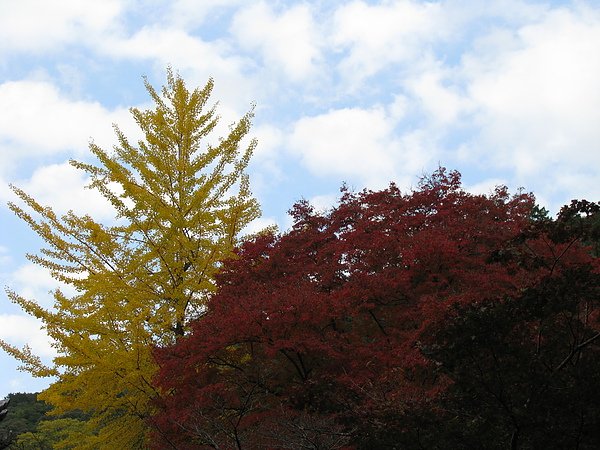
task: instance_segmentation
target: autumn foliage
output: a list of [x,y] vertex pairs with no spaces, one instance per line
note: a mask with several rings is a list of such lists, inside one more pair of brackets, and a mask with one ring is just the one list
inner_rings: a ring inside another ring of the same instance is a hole
[[[204,315],[193,323],[192,332],[172,346],[155,350],[160,368],[156,383],[166,392],[154,421],[156,448],[450,448],[487,448],[485,438],[503,448],[525,442],[527,409],[514,401],[527,402],[527,376],[547,370],[566,374],[575,363],[597,355],[598,319],[598,263],[574,227],[535,217],[533,196],[522,193],[512,196],[502,187],[489,196],[472,195],[462,190],[459,173],[439,170],[406,195],[393,184],[383,191],[343,192],[338,206],[327,213],[318,213],[305,201],[292,208],[293,228],[283,235],[261,234],[239,248],[237,258],[226,261],[218,279],[218,292],[208,303]],[[476,440],[486,420],[481,411],[498,421],[497,430]],[[579,412],[580,441],[589,425],[589,411]],[[499,346],[506,360],[502,362],[490,355],[487,345]],[[460,435],[461,428],[471,433],[473,447]],[[529,399],[531,405],[545,395],[543,388]],[[514,375],[522,382],[519,386],[505,385]],[[547,412],[536,403],[536,421]],[[524,364],[532,370],[518,375]],[[582,218],[578,211],[572,211],[571,218]]]
[[210,79],[203,88],[188,89],[181,76],[168,69],[166,86],[158,91],[146,81],[146,87],[154,105],[148,109],[130,109],[143,137],[135,143],[115,126],[117,144],[110,153],[92,143],[89,150],[97,159],[98,165],[72,161],[72,165],[90,177],[89,187],[99,192],[114,208],[115,220],[107,224],[72,211],[61,216],[17,187],[12,187],[20,203],[9,203],[9,208],[41,237],[46,246],[37,255],[28,255],[29,259],[71,289],[54,291],[54,308],[45,308],[33,300],[8,290],[9,298],[30,315],[41,320],[58,354],[48,367],[26,347],[22,350],[0,339],[0,347],[23,363],[24,369],[39,377],[55,376],[51,386],[39,396],[53,406],[53,415],[79,410],[89,414],[84,433],[66,432],[68,445],[81,449],[132,449],[145,447],[148,434],[148,418],[153,412],[153,401],[158,394],[151,382],[157,369],[152,353],[153,347],[173,343],[185,332],[185,323],[204,309],[204,301],[214,290],[214,274],[219,270],[220,260],[231,255],[240,231],[260,214],[258,203],[252,196],[246,168],[256,145],[256,140],[244,141],[251,127],[252,111],[230,126],[228,135],[220,138],[212,133],[219,121],[216,107],[209,104],[214,82]]

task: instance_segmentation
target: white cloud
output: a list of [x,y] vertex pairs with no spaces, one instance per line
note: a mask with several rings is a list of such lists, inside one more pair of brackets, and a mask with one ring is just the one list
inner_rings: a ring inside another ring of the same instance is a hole
[[582,167],[579,171],[567,170],[562,171],[556,170],[551,177],[543,174],[537,179],[532,180],[527,185],[527,189],[531,190],[535,193],[537,202],[546,207],[554,214],[558,213],[561,207],[569,203],[573,199],[586,199],[592,201],[600,201],[600,179],[596,166],[587,168]]
[[74,0],[47,1],[42,0],[0,1],[0,55],[20,51],[29,51],[39,53],[50,50],[56,46],[68,43],[80,43],[96,38],[109,29],[113,28],[122,9],[121,0],[86,1]]
[[258,139],[258,144],[255,150],[248,169],[250,175],[252,192],[264,207],[270,202],[268,197],[269,193],[284,177],[283,168],[283,162],[286,155],[283,150],[285,142],[285,137],[283,132],[279,129],[273,126],[266,124],[262,124],[251,129],[248,137]]
[[493,43],[501,45],[493,50],[487,42],[485,55],[475,53],[466,58],[464,68],[469,79],[469,95],[476,108],[476,122],[482,128],[479,146],[489,154],[479,154],[496,166],[514,168],[523,180],[533,174],[543,175],[549,165],[571,170],[600,166],[600,153],[597,146],[600,141],[600,91],[597,86],[600,75],[600,15],[586,10],[577,12],[558,9],[548,13],[537,23],[522,27],[510,40],[506,37]]
[[494,192],[496,187],[508,185],[505,179],[499,178],[489,178],[473,184],[468,185],[464,185],[464,190],[470,193],[477,195],[484,195],[488,196]]
[[291,81],[300,81],[314,74],[316,70],[316,64],[321,58],[319,46],[319,35],[308,4],[295,5],[278,15],[263,1],[241,10],[234,17],[230,30],[236,37],[240,45],[246,49],[260,51],[264,59],[264,65],[279,67]]
[[408,0],[393,2],[387,2],[373,6],[362,1],[355,1],[345,4],[336,10],[333,22],[332,44],[349,52],[340,65],[340,73],[352,82],[357,83],[374,74],[389,64],[412,60],[423,56],[427,48],[423,44],[446,35],[451,24],[448,20],[444,20],[444,12],[441,3],[424,3]]
[[215,78],[214,99],[221,102],[220,113],[227,109],[234,111],[236,118],[248,110],[249,106],[256,98],[256,85],[244,73],[244,69],[248,63],[246,59],[233,53],[228,43],[222,40],[205,41],[180,29],[153,25],[142,27],[131,36],[126,38],[114,37],[101,43],[101,51],[109,56],[124,60],[150,60],[156,63],[156,70],[162,73],[168,64],[181,73],[189,87],[204,86],[210,76]]
[[328,44],[333,50],[342,51],[342,60],[338,68],[341,76],[357,83],[372,75],[396,65],[401,65],[401,72],[397,75],[401,80],[406,72],[410,76],[432,68],[422,66],[422,61],[431,60],[451,70],[455,58],[462,56],[466,46],[473,45],[473,35],[479,39],[490,34],[501,35],[498,31],[533,22],[546,12],[548,6],[526,3],[516,0],[504,0],[496,3],[483,0],[472,0],[467,8],[463,3],[450,1],[430,2],[407,0],[372,2],[361,0],[352,0],[336,8],[331,23],[332,30]]
[[389,106],[388,104],[388,115],[394,120],[398,121],[406,117],[410,110],[411,106],[409,99],[404,95],[398,94],[393,95],[393,100]]
[[[97,191],[85,188],[89,182],[87,175],[83,172],[71,166],[68,162],[54,164],[37,168],[30,179],[16,182],[14,183],[42,205],[52,207],[55,212],[62,215],[72,209],[78,215],[88,214],[98,220],[105,221],[114,218],[115,214],[111,204]],[[14,195],[4,199],[15,201]]]
[[314,207],[317,212],[325,212],[331,209],[338,204],[339,194],[324,194],[322,195],[318,195],[310,198],[309,203]]
[[27,263],[16,269],[9,277],[11,288],[18,294],[27,299],[36,301],[41,306],[45,308],[51,308],[54,303],[54,298],[52,294],[58,287],[67,295],[75,295],[74,288],[67,286],[53,278],[48,270],[32,263]]
[[393,176],[393,147],[398,146],[392,136],[392,126],[386,119],[386,115],[381,107],[368,110],[355,108],[335,110],[318,116],[301,118],[295,125],[290,140],[290,146],[312,172],[322,176],[330,175],[358,177],[363,180],[383,175]]
[[471,106],[469,100],[459,93],[450,85],[445,80],[451,76],[450,71],[442,67],[438,67],[437,64],[432,64],[422,70],[407,81],[407,87],[416,99],[418,106],[424,110],[430,121],[430,126],[446,125],[452,125],[459,118],[460,114],[470,110]]
[[109,111],[97,102],[89,102],[65,98],[50,82],[25,80],[7,82],[0,84],[0,144],[2,148],[0,159],[6,164],[33,156],[44,156],[69,151],[82,156],[87,150],[89,141],[93,137],[96,142],[104,145],[114,141],[111,122],[127,123],[132,122],[126,109]]
[[223,43],[214,42],[209,43],[193,36],[182,30],[175,28],[166,28],[155,25],[148,25],[139,29],[129,38],[106,42],[102,49],[111,55],[119,57],[144,59],[148,58],[171,62],[177,68],[194,66],[201,60],[203,64],[211,65],[216,64],[217,70],[230,69],[230,62],[222,57],[220,53],[223,49]]
[[244,3],[244,0],[203,0],[200,2],[196,0],[172,0],[171,9],[167,17],[170,23],[177,27],[189,28],[193,28],[205,23],[209,18],[212,20],[221,13],[225,8],[239,5]]
[[[35,286],[35,289],[41,289],[46,293],[56,288],[58,284],[57,282],[46,269],[31,263],[28,263],[18,268],[12,275],[12,279],[21,286],[27,288],[30,286]],[[23,295],[26,296],[25,292]]]
[[253,190],[261,191],[264,188],[281,179],[282,173],[280,165],[282,161],[284,142],[284,133],[279,129],[270,125],[265,124],[251,128],[250,134],[249,138],[255,138],[259,141],[250,164],[250,170],[252,174],[252,182]]
[[281,229],[280,225],[274,218],[266,217],[261,217],[254,220],[247,225],[240,233],[241,236],[245,236],[254,234],[259,232],[265,229],[265,228],[275,226]]
[[0,245],[0,267],[4,266],[11,262],[11,258],[9,250],[7,247]]
[[274,126],[266,124],[262,124],[252,128],[251,132],[252,136],[256,137],[258,141],[258,145],[255,152],[254,157],[260,160],[261,162],[265,160],[277,158],[279,151],[282,148],[284,140],[284,134],[280,129]]
[[303,118],[296,122],[290,138],[289,146],[292,150],[313,173],[322,176],[348,177],[359,180],[372,188],[385,186],[392,180],[398,181],[400,174],[419,172],[432,155],[421,131],[410,132],[399,138],[394,133],[395,121],[387,115],[383,107],[375,107],[370,109],[350,108],[335,110],[316,116]]
[[56,355],[56,350],[51,346],[49,338],[46,333],[42,328],[42,323],[38,320],[29,316],[14,314],[0,314],[0,338],[13,345],[21,347],[27,343],[31,348],[33,353],[43,358],[52,357]]

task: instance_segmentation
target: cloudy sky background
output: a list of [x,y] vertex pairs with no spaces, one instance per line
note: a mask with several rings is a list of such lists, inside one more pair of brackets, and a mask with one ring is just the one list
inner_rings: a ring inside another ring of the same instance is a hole
[[[7,185],[12,182],[58,211],[88,212],[103,220],[111,221],[111,209],[93,192],[83,189],[87,179],[68,165],[68,158],[90,161],[87,145],[91,139],[108,150],[115,141],[111,124],[116,122],[130,137],[138,136],[127,108],[150,106],[141,78],[145,74],[155,87],[165,83],[165,67],[170,64],[191,86],[204,84],[211,75],[215,80],[214,101],[218,100],[224,128],[257,103],[254,131],[260,142],[251,166],[252,188],[262,205],[264,216],[255,226],[276,223],[284,230],[290,223],[285,213],[297,199],[306,198],[323,208],[334,203],[342,182],[356,189],[385,187],[392,180],[407,190],[439,165],[459,170],[469,191],[487,193],[498,183],[535,192],[539,202],[554,213],[573,198],[600,199],[600,7],[596,1],[522,1],[500,0],[393,1],[113,0],[0,0],[0,204],[14,199]],[[56,287],[50,276],[27,262],[23,255],[40,247],[40,241],[4,207],[0,205],[0,283],[50,306],[48,291]],[[25,316],[0,292],[0,337],[18,346],[27,342],[45,359],[51,358],[53,351],[35,320]],[[16,371],[17,363],[0,354],[0,397],[10,392],[40,390],[47,382]]]

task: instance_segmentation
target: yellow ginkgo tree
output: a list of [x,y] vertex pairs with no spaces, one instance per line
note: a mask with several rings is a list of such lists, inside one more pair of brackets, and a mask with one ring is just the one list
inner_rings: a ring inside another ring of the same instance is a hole
[[255,140],[244,141],[251,127],[252,110],[231,126],[226,137],[208,143],[218,122],[215,106],[207,105],[213,86],[212,79],[202,88],[188,91],[182,78],[168,69],[166,86],[157,91],[146,80],[146,87],[154,103],[153,108],[146,110],[132,108],[131,112],[144,137],[134,144],[115,126],[117,143],[110,153],[91,143],[90,149],[99,161],[98,166],[72,160],[72,165],[86,172],[90,178],[90,188],[98,190],[114,206],[116,219],[112,224],[99,223],[89,216],[69,212],[61,217],[17,187],[12,188],[23,203],[8,206],[48,244],[36,255],[29,255],[30,260],[49,270],[57,280],[73,287],[76,295],[67,295],[60,290],[54,292],[54,308],[47,309],[9,290],[8,296],[26,312],[42,321],[58,352],[51,366],[47,366],[27,348],[20,349],[0,340],[0,347],[22,361],[24,369],[36,376],[54,376],[56,381],[40,395],[58,414],[72,410],[80,410],[90,415],[87,432],[78,434],[75,448],[144,448],[148,432],[146,419],[152,412],[155,398],[159,395],[151,383],[157,367],[152,355],[152,347],[171,344],[186,331],[186,321],[202,314],[204,301],[214,290],[214,276],[222,259],[230,255],[242,228],[260,215],[258,203],[251,195],[246,169],[256,144]]

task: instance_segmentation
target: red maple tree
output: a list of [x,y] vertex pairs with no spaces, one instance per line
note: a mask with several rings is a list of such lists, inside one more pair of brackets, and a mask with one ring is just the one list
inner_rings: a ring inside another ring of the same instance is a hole
[[[489,196],[468,194],[461,188],[460,174],[440,169],[405,195],[393,184],[383,191],[343,192],[338,206],[326,213],[318,213],[306,202],[297,203],[291,212],[295,223],[285,235],[261,234],[240,246],[235,259],[225,261],[218,279],[218,293],[208,302],[204,315],[192,324],[192,331],[172,347],[155,350],[161,370],[155,382],[166,393],[153,422],[163,433],[155,436],[155,448],[354,448],[378,441],[376,434],[408,426],[404,416],[421,408],[435,409],[436,400],[454,381],[427,356],[434,343],[431,338],[464,307],[489,303],[518,295],[547,275],[545,267],[533,261],[541,255],[561,250],[561,244],[546,245],[541,235],[523,237],[532,224],[533,196],[523,193],[512,196],[502,187]],[[524,242],[539,255],[527,251]]]

